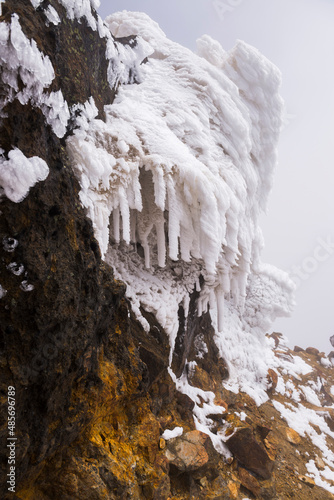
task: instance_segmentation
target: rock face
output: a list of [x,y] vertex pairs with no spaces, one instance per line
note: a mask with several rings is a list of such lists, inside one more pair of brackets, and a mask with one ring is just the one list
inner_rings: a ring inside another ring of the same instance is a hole
[[[187,373],[190,383],[203,391],[212,391],[222,412],[209,414],[212,435],[224,434],[232,456],[216,453],[208,435],[196,429],[194,418],[194,400],[177,390],[168,370],[168,338],[152,313],[141,311],[151,328],[147,333],[135,318],[122,283],[114,279],[113,269],[102,261],[91,223],[82,207],[79,197],[80,188],[66,152],[65,140],[73,131],[74,116],[69,120],[65,136],[57,137],[41,110],[32,100],[24,103],[15,97],[4,106],[0,137],[4,158],[12,148],[19,148],[27,157],[38,156],[48,164],[49,174],[45,181],[36,184],[22,202],[14,203],[5,197],[1,197],[0,238],[0,287],[1,445],[0,498],[21,500],[188,499],[292,498],[297,490],[299,498],[327,500],[333,495],[310,478],[305,464],[312,460],[322,470],[329,466],[306,432],[291,443],[291,431],[273,402],[290,405],[289,395],[276,392],[278,381],[276,368],[268,372],[268,401],[259,407],[244,393],[235,394],[222,385],[229,375],[227,364],[219,357],[209,313],[198,318],[196,312],[196,291],[190,296],[191,322],[186,322],[183,310],[179,311],[180,324],[172,364],[174,373],[181,374],[197,359],[196,367]],[[102,119],[105,105],[111,103],[117,91],[108,84],[108,65],[105,58],[106,40],[90,27],[85,17],[70,20],[61,1],[44,1],[35,9],[30,1],[8,0],[2,4],[2,23],[10,24],[13,14],[17,14],[23,32],[28,39],[34,39],[39,50],[49,57],[56,74],[47,91],[61,91],[69,106],[84,103],[92,96]],[[316,387],[320,378],[323,382],[316,402],[310,402],[310,392],[306,390],[300,401],[307,409],[323,416],[330,431],[334,429],[331,391],[334,375],[331,363],[312,352],[301,351],[298,358],[309,363],[313,369],[298,380],[283,370],[279,377],[289,383],[291,393],[301,385]],[[8,491],[9,457],[7,447],[8,387],[15,387],[16,447],[14,492]],[[160,438],[164,430],[183,426],[183,435],[165,442]],[[292,359],[293,354],[280,345],[280,336],[275,334],[277,357]],[[49,21],[45,13],[51,6],[62,21],[56,24]],[[196,358],[195,342],[199,337],[206,348],[201,359]],[[10,91],[1,65],[1,98]],[[333,447],[333,435],[328,435],[328,446]],[[126,45],[134,42],[130,38],[118,42]],[[207,405],[203,398],[197,409]]]

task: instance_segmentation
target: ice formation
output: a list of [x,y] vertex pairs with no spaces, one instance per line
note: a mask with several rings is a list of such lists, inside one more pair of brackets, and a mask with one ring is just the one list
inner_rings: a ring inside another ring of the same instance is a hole
[[[67,149],[81,184],[80,198],[90,217],[104,258],[112,265],[117,276],[127,284],[127,295],[138,318],[148,331],[149,325],[141,313],[141,307],[153,313],[169,336],[171,362],[178,328],[178,311],[181,304],[187,317],[190,295],[195,289],[200,292],[197,307],[199,316],[209,307],[216,332],[216,343],[229,368],[230,375],[227,385],[230,390],[247,392],[259,404],[267,400],[267,367],[278,365],[269,341],[264,334],[275,317],[288,314],[293,304],[293,284],[283,272],[261,263],[262,236],[258,223],[259,214],[265,209],[276,163],[276,147],[281,125],[282,101],[279,94],[280,76],[278,70],[255,49],[240,41],[230,53],[225,52],[219,43],[206,36],[198,40],[198,55],[167,39],[157,24],[144,14],[123,12],[107,17],[106,23],[115,38],[137,36],[123,49],[105,30],[100,30],[107,38],[111,74],[109,84],[121,83],[114,103],[105,107],[106,121],[99,120],[93,98],[78,107],[77,128],[67,141]],[[210,430],[209,414],[222,412],[214,403],[214,394],[190,387],[185,374],[178,379],[169,369],[178,389],[193,399],[195,426],[209,434],[217,450],[228,455],[223,436],[215,436]]]
[[[70,115],[67,103],[64,99],[61,91],[48,93],[44,92],[50,85],[55,76],[53,67],[49,57],[44,55],[38,48],[36,42],[27,38],[21,28],[17,14],[13,14],[10,23],[0,22],[0,57],[1,77],[7,91],[0,99],[0,119],[5,116],[3,109],[8,103],[17,98],[22,105],[29,103],[41,109],[46,119],[47,123],[51,125],[53,130],[58,137],[64,137]],[[20,88],[19,80],[21,82],[22,88]]]
[[[206,36],[198,41],[198,55],[168,40],[157,24],[141,13],[129,13],[125,11],[108,17],[106,22],[115,38],[137,36],[133,46],[128,46],[126,59],[119,51],[119,58],[137,68],[139,84],[121,85],[113,105],[105,106],[106,122],[96,119],[97,110],[91,99],[82,107],[77,129],[66,143],[82,187],[80,197],[92,220],[103,257],[112,262],[120,276],[128,285],[128,294],[143,324],[148,327],[139,312],[140,306],[153,311],[170,336],[172,349],[177,329],[177,311],[180,303],[186,303],[201,274],[204,278],[198,307],[200,315],[209,305],[216,313],[217,333],[224,330],[224,310],[231,305],[232,315],[238,310],[237,321],[246,306],[248,328],[263,330],[275,316],[286,313],[291,307],[292,285],[284,274],[260,263],[262,238],[258,223],[259,214],[265,208],[276,162],[276,146],[281,126],[282,102],[279,92],[280,76],[278,70],[255,49],[241,41],[227,54],[217,42]],[[142,250],[144,254],[144,260],[138,255]],[[259,300],[260,308],[253,306]],[[177,277],[177,267],[182,276]]]
[[[86,22],[93,30],[97,30],[97,22],[96,18],[93,14],[92,9],[96,10],[100,5],[100,0],[59,0],[59,3],[63,5],[66,10],[68,16],[70,20],[76,19],[81,20],[81,18],[85,18]],[[44,11],[49,21],[55,24],[59,23],[58,18],[58,14],[52,6],[48,6]],[[32,5],[35,9],[42,8],[43,0],[30,0]]]

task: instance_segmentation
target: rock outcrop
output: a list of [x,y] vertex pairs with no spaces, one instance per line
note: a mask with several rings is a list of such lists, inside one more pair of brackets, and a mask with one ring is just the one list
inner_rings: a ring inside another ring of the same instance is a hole
[[[214,393],[215,406],[208,413],[212,435],[225,435],[227,448],[225,456],[215,450],[210,437],[194,424],[194,400],[177,390],[169,370],[169,339],[152,312],[140,311],[150,326],[148,333],[135,317],[123,283],[115,279],[112,267],[103,261],[91,222],[79,199],[80,187],[66,149],[66,140],[73,132],[80,106],[93,97],[100,119],[104,118],[104,105],[112,103],[117,94],[118,82],[110,87],[110,67],[106,58],[107,40],[99,34],[97,15],[70,17],[61,1],[6,0],[2,5],[1,23],[9,26],[16,15],[27,40],[35,40],[38,50],[50,58],[55,74],[46,92],[61,92],[71,111],[64,135],[54,131],[50,117],[36,100],[16,97],[25,84],[19,75],[14,87],[4,63],[1,67],[0,95],[3,106],[0,135],[3,159],[16,147],[28,158],[38,156],[48,164],[49,174],[43,182],[37,182],[19,204],[2,195],[0,206],[0,261],[1,471],[0,496],[5,499],[52,500],[152,499],[156,500],[207,499],[215,500],[252,498],[284,500],[290,498],[327,500],[334,497],[329,489],[334,487],[325,449],[333,451],[334,427],[333,393],[334,373],[331,362],[315,349],[289,351],[280,335],[273,335],[273,351],[282,364],[280,368],[270,367],[268,373],[268,401],[258,407],[249,395],[224,386],[229,376],[228,366],[218,353],[209,312],[197,316],[195,308],[196,292],[190,291],[191,321],[185,321],[184,310],[179,310],[180,326],[171,363],[173,371],[179,377],[184,373],[191,386]],[[8,411],[8,387],[15,393],[15,453],[14,490],[9,490]],[[296,431],[293,409],[308,412],[304,427]],[[165,440],[161,438],[164,430],[182,426],[184,434]],[[300,361],[311,367],[307,373],[293,371]],[[125,47],[134,43],[134,38],[128,37],[117,41]],[[199,341],[204,347],[201,357],[197,357]],[[208,403],[203,399],[197,404],[201,409]],[[2,53],[8,40],[2,37]]]

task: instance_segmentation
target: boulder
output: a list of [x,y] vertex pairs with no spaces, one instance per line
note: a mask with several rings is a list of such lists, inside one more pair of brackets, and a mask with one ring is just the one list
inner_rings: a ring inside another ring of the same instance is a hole
[[165,454],[170,464],[175,466],[182,471],[194,471],[205,465],[209,461],[209,456],[205,447],[205,443],[210,437],[203,432],[196,430],[185,433],[184,435],[169,440]]
[[307,347],[306,350],[307,353],[313,355],[317,356],[319,354],[319,350],[317,348],[311,347]]
[[285,431],[286,436],[288,441],[292,444],[296,445],[300,443],[301,442],[301,438],[300,436],[294,429],[290,428],[286,428]]
[[247,427],[239,427],[236,431],[228,440],[226,443],[229,449],[239,462],[241,464],[248,469],[264,479],[270,479],[274,466],[274,461],[270,459],[265,449],[256,439],[251,428]]
[[259,482],[254,475],[253,475],[245,469],[241,467],[240,467],[238,471],[239,480],[244,487],[253,493],[256,498],[259,495],[261,490],[261,486]]

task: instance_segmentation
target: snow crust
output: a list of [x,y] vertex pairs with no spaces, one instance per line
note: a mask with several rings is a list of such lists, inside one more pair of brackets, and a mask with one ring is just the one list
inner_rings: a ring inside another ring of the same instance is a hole
[[45,180],[49,173],[49,168],[45,161],[39,157],[35,156],[28,159],[22,152],[22,151],[16,148],[12,150],[8,153],[8,160],[4,159],[0,154],[0,190],[13,202],[18,203],[26,197],[31,187],[33,187],[37,182]]

